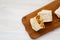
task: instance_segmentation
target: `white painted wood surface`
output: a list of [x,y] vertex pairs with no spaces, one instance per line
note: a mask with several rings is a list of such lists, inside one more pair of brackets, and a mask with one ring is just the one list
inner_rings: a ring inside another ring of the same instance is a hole
[[[26,32],[21,20],[23,16],[24,16],[33,11],[49,3],[53,1],[54,0],[0,0],[0,40],[32,40],[29,36],[27,32]],[[45,35],[41,37],[36,39],[37,40],[60,40],[60,28],[56,29],[56,30]]]

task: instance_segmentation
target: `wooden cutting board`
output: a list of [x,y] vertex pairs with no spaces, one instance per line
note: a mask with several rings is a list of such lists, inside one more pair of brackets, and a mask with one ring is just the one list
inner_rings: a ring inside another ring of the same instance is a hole
[[[36,10],[37,11],[31,12],[31,13],[27,15],[22,18],[22,23],[23,23],[26,30],[30,36],[30,37],[34,39],[40,37],[45,34],[59,27],[60,27],[60,20],[54,13],[54,12],[60,5],[60,1],[55,1],[43,7]],[[32,29],[30,22],[30,18],[34,17],[35,16],[36,16],[39,11],[44,10],[44,9],[48,10],[52,10],[53,14],[53,21],[49,23],[44,23],[46,28],[44,29],[42,29],[38,31],[37,32]]]

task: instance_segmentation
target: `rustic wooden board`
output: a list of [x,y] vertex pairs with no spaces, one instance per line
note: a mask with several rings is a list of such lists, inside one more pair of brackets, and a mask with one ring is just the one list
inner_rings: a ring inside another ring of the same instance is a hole
[[[26,30],[30,36],[30,37],[34,39],[40,37],[45,34],[59,27],[60,27],[60,20],[54,13],[54,12],[60,5],[60,1],[55,1],[51,3],[41,8],[40,8],[33,12],[27,15],[22,18],[22,23],[23,23]],[[32,29],[30,22],[30,18],[34,17],[35,16],[36,16],[39,11],[44,10],[42,9],[52,10],[53,12],[53,21],[49,23],[45,23],[46,28],[44,29],[42,29],[37,32]]]

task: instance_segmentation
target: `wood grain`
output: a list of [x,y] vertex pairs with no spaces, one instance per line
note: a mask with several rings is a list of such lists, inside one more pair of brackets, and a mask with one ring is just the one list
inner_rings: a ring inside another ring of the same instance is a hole
[[[43,7],[38,9],[33,12],[31,12],[31,13],[27,15],[22,18],[22,23],[23,23],[26,30],[30,36],[30,37],[34,39],[40,37],[45,34],[59,27],[60,27],[60,20],[54,13],[54,12],[60,5],[60,1],[55,1]],[[44,29],[42,29],[38,31],[37,32],[32,29],[30,22],[30,18],[32,18],[32,17],[36,16],[39,11],[44,10],[44,9],[48,10],[52,10],[53,16],[52,14],[53,18],[53,21],[48,23],[44,23],[46,28]]]

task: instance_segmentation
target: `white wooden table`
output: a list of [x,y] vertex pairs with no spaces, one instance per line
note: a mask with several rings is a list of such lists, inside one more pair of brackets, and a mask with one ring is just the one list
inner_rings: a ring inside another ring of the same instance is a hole
[[[55,0],[0,0],[0,40],[32,40],[29,36],[27,32],[26,32],[21,20],[22,18],[22,17],[35,10],[51,2]],[[41,37],[36,39],[37,40],[60,40],[60,28],[57,28],[57,29]]]

